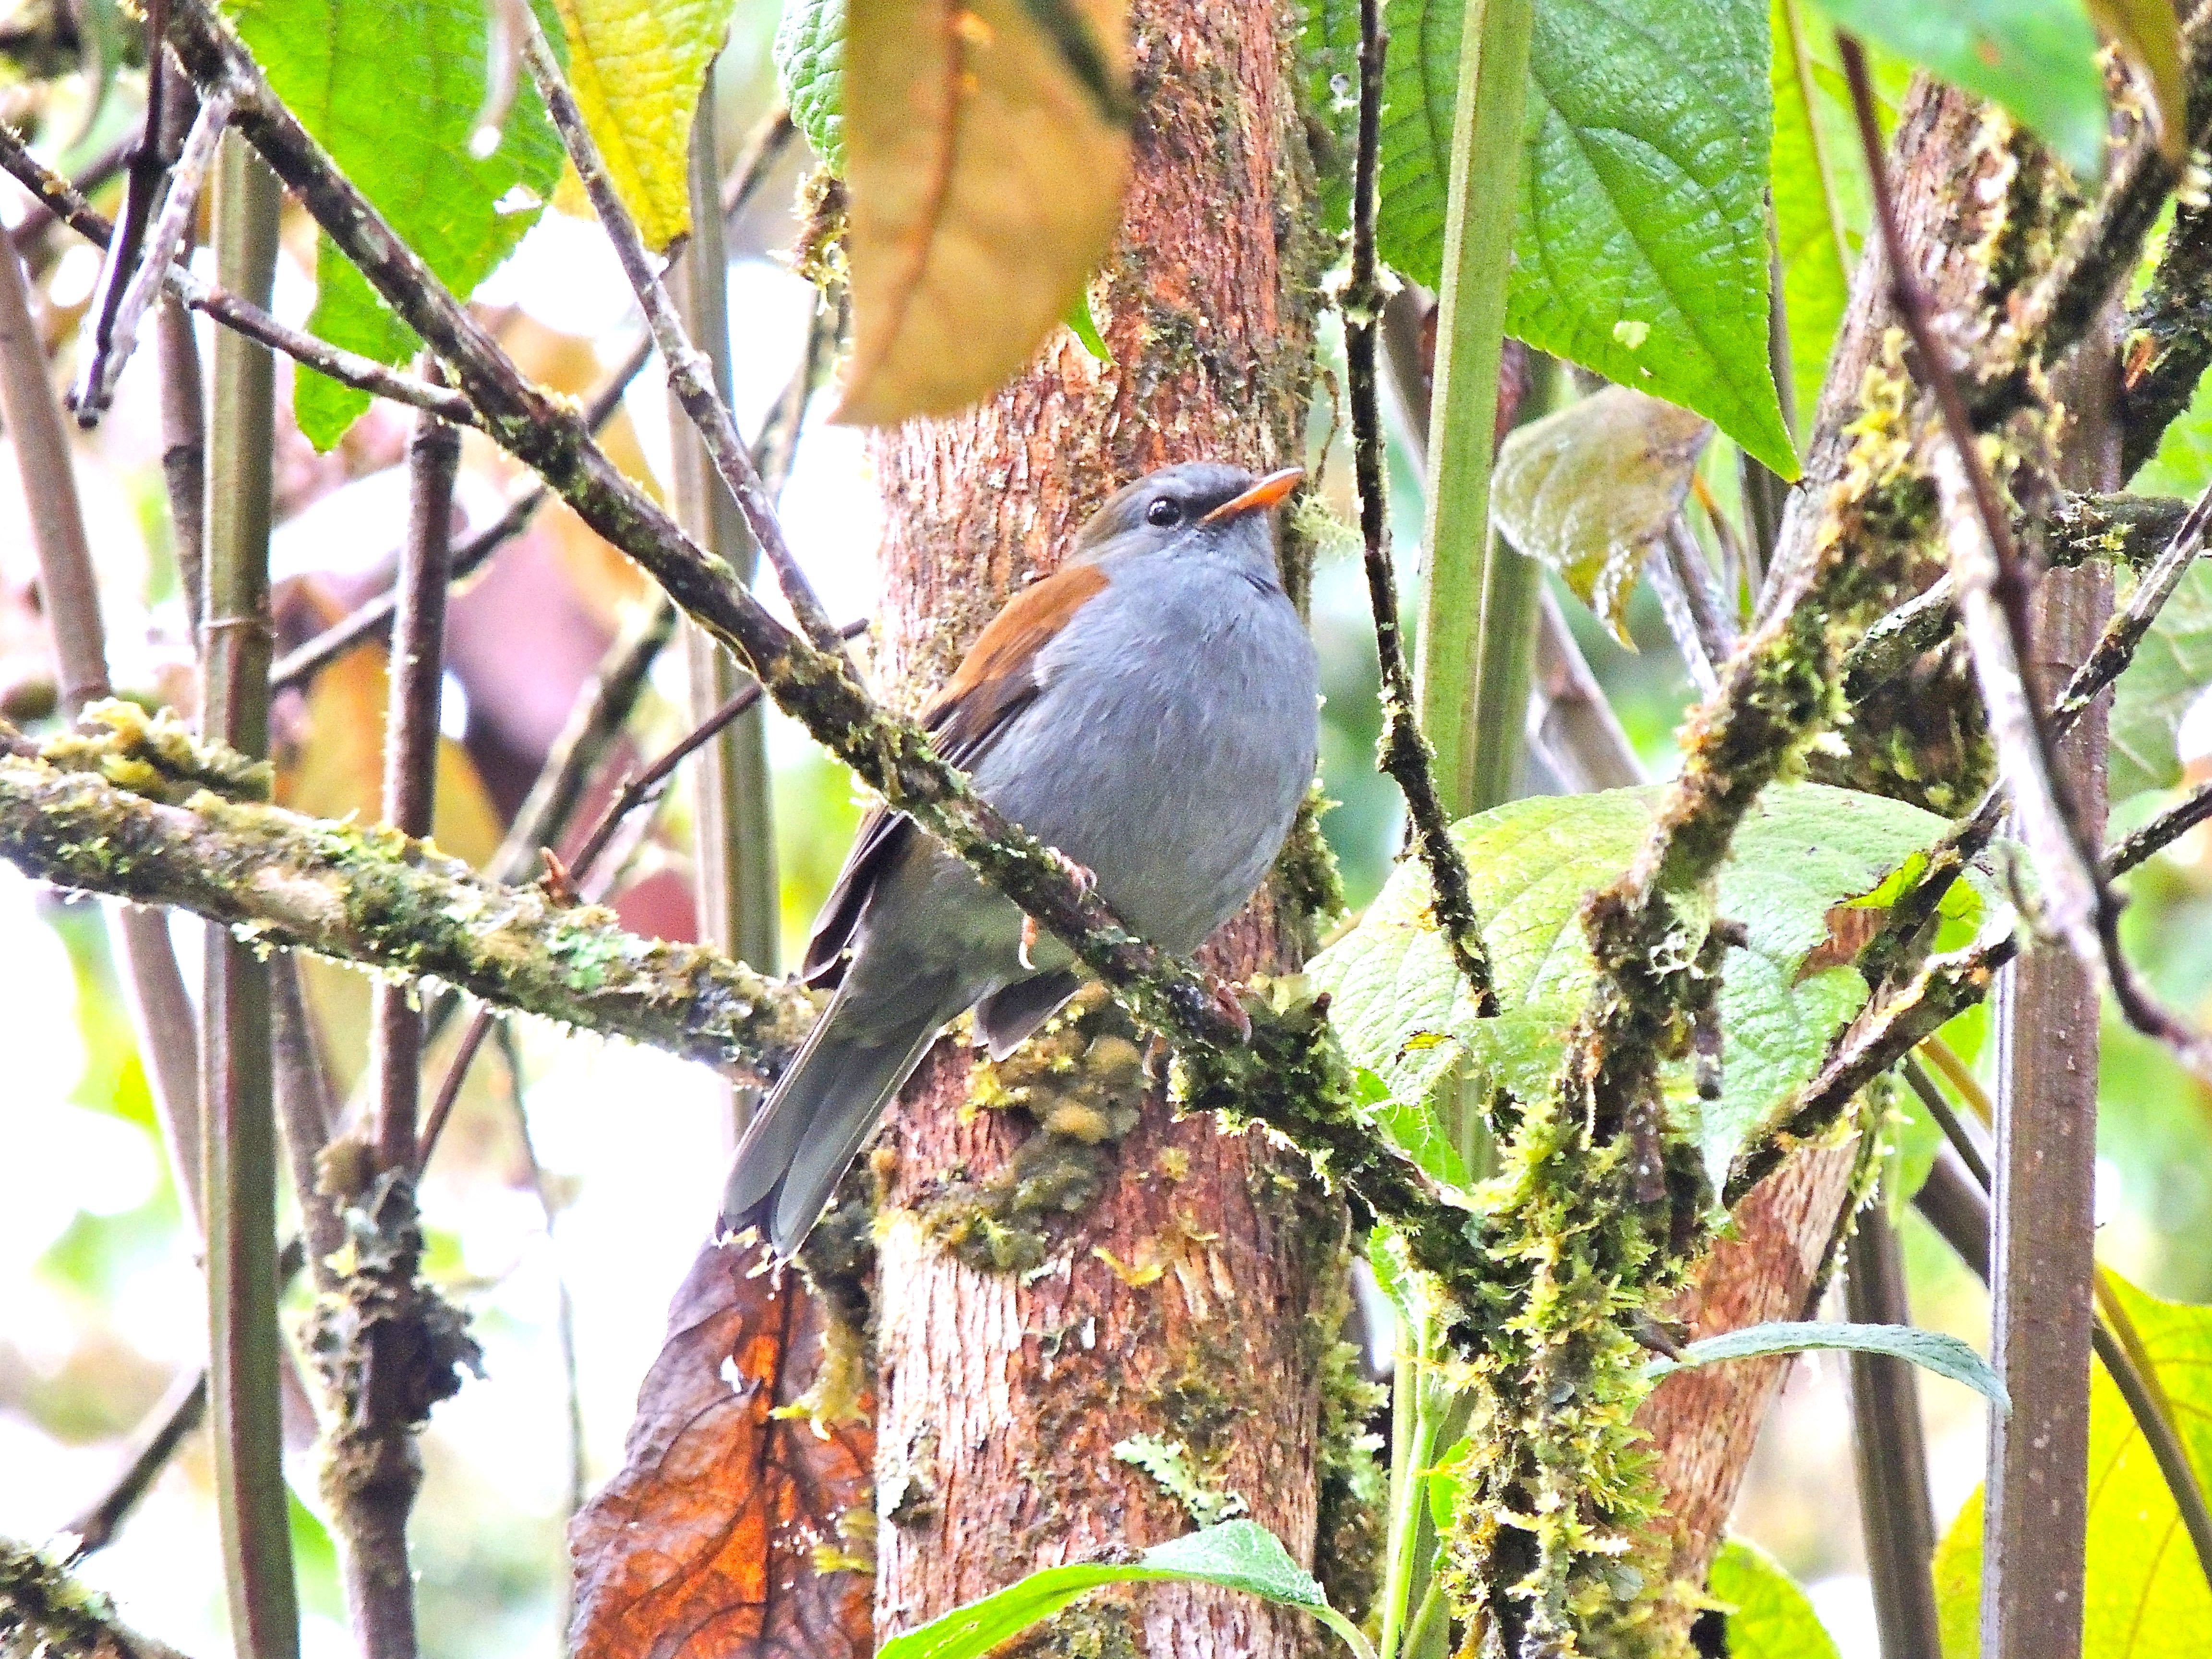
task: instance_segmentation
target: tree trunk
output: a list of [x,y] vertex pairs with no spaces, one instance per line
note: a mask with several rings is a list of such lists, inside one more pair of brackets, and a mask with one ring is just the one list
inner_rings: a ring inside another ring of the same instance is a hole
[[[1300,1159],[1255,1136],[1225,1136],[1209,1117],[1175,1121],[1117,1011],[1088,1001],[1053,1048],[1075,1064],[1054,1076],[1017,1056],[992,1079],[1030,1111],[975,1110],[968,1050],[949,1040],[917,1077],[875,1158],[887,1176],[878,1261],[878,1632],[885,1637],[1046,1565],[1109,1548],[1142,1547],[1190,1529],[1185,1506],[1113,1449],[1134,1436],[1176,1443],[1201,1486],[1237,1496],[1304,1561],[1313,1560],[1324,1382],[1344,1305],[1344,1212],[1313,1188]],[[915,422],[878,438],[874,454],[889,516],[878,671],[893,701],[910,708],[943,680],[983,624],[1024,579],[1054,568],[1085,515],[1118,484],[1170,462],[1209,458],[1266,469],[1302,456],[1321,246],[1309,230],[1310,165],[1296,100],[1290,14],[1265,0],[1139,0],[1134,8],[1135,169],[1121,240],[1092,296],[1112,361],[1097,364],[1066,337],[994,400],[957,418]],[[1158,1587],[1074,1611],[1050,1642],[1075,1645],[1068,1620],[1118,1630],[1103,1650],[1186,1655],[1286,1655],[1310,1639],[1300,1619],[1244,1597]],[[1273,889],[1211,943],[1208,962],[1231,976],[1296,967],[1306,941],[1290,900]],[[1291,592],[1304,596],[1306,551],[1292,550]]]
[[[1921,78],[1901,113],[1889,163],[1900,226],[1939,331],[1970,356],[1986,342],[1988,313],[2031,282],[2050,259],[2049,197],[2021,179],[2040,153],[1993,135],[1984,105]],[[1762,1320],[1806,1317],[1844,1228],[1854,1146],[1801,1148],[1735,1206],[1737,1233],[1711,1252],[1680,1312],[1698,1337]],[[1672,1577],[1702,1583],[1787,1360],[1768,1359],[1673,1375],[1656,1392],[1638,1419],[1655,1442],[1673,1530]],[[1844,736],[1850,753],[1815,774],[1863,789],[1917,799],[1915,781],[1888,769],[1885,753],[1912,752],[1935,791],[1924,802],[1948,813],[1967,810],[1992,775],[1980,708],[1960,647],[1947,661],[1939,651],[1892,689],[1904,695],[1862,703]],[[1901,372],[1884,354],[1898,330],[1878,240],[1869,236],[1807,450],[1805,476],[1790,499],[1775,564],[1812,557],[1830,524],[1831,504],[1865,484],[1852,480],[1856,441],[1848,428],[1862,410],[1868,379]],[[2056,474],[2073,481],[2108,473],[2091,459],[2111,448],[2111,400],[2061,394],[2074,418],[2061,432],[2036,425],[2036,411],[2005,431],[2023,466],[2012,487],[2027,501]],[[1899,555],[1880,541],[1899,533],[1897,516],[1860,513],[1852,504],[1835,523],[1865,547],[1845,556],[1867,560]],[[1934,410],[1923,398],[1907,401],[1923,433],[1937,431]],[[2101,352],[2109,374],[2111,335],[2094,330],[2081,355]],[[2063,684],[2063,672],[2039,664],[2047,687]],[[2046,588],[2071,575],[2060,570],[2042,578]],[[1929,556],[1928,580],[1942,568]]]

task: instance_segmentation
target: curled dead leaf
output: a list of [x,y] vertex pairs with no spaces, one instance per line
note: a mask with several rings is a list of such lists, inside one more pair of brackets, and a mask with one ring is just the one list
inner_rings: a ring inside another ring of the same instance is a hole
[[1067,313],[1113,241],[1130,166],[1127,0],[961,0],[921,5],[907,0],[850,0],[843,80],[854,342],[838,420],[875,425],[958,409],[987,396],[1020,369]]
[[1626,603],[1644,558],[1680,513],[1696,464],[1714,428],[1703,417],[1630,388],[1611,386],[1513,433],[1500,447],[1492,486],[1493,512],[1499,529],[1518,550],[1557,571],[1624,645]]
[[758,1246],[708,1245],[672,1301],[665,1343],[643,1382],[621,1471],[579,1512],[569,1530],[576,1590],[570,1647],[576,1659],[763,1659],[770,1654],[862,1659],[872,1651],[872,1419],[817,1424],[802,1402],[817,1389],[833,1316],[796,1273],[761,1273]]

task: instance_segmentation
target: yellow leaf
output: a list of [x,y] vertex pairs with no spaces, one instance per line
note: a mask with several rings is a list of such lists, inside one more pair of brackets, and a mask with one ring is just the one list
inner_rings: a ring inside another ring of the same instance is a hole
[[567,74],[589,131],[605,161],[611,181],[649,247],[660,251],[690,228],[686,173],[694,115],[705,75],[723,40],[733,0],[556,0],[568,46]]
[[1024,366],[1066,313],[1111,246],[1130,166],[1127,0],[850,0],[844,88],[854,342],[838,420],[884,425],[916,415],[951,411],[984,398]]
[[2171,0],[2089,0],[2089,12],[2099,28],[2116,41],[2122,54],[2148,80],[2153,106],[2154,123],[2160,148],[2168,161],[2179,167],[2185,157],[2188,141],[2186,110],[2187,93],[2177,17]]

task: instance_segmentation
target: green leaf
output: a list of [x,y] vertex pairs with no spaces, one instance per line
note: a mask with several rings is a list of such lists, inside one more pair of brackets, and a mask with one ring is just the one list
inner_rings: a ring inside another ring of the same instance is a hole
[[1129,1563],[1079,1562],[1042,1570],[1006,1589],[890,1640],[878,1650],[878,1659],[971,1659],[1058,1613],[1089,1589],[1117,1583],[1170,1581],[1207,1583],[1250,1592],[1271,1601],[1305,1610],[1335,1629],[1363,1659],[1372,1659],[1364,1638],[1329,1606],[1317,1582],[1293,1561],[1273,1534],[1255,1522],[1237,1519],[1156,1546]]
[[[1508,329],[1529,343],[1705,416],[1785,477],[1798,471],[1768,365],[1769,245],[1764,207],[1772,117],[1765,0],[1714,0],[1688,7],[1661,0],[1553,0],[1535,13],[1519,218],[1509,301]],[[1401,272],[1432,286],[1439,281],[1462,6],[1455,0],[1391,0],[1385,11],[1392,43],[1385,79],[1377,246]]]
[[1839,27],[1873,42],[1901,58],[2006,109],[2035,133],[2082,179],[2101,174],[2107,118],[2095,36],[2081,0],[1817,0]]
[[[1425,872],[1417,862],[1402,863],[1357,927],[1318,956],[1309,969],[1315,985],[1332,995],[1332,1018],[1352,1060],[1372,1072],[1402,1108],[1425,1108],[1435,1085],[1463,1059],[1524,1100],[1546,1091],[1595,978],[1578,912],[1586,895],[1622,874],[1641,842],[1662,786],[1579,796],[1526,799],[1462,822],[1453,831],[1469,866],[1471,898],[1492,961],[1501,1012],[1480,1020],[1432,920]],[[1727,951],[1721,1000],[1723,1074],[1720,1098],[1705,1104],[1698,1133],[1710,1170],[1718,1173],[1819,1064],[1834,1029],[1864,1001],[1865,983],[1849,964],[1826,966],[1813,954],[1829,940],[1830,910],[1875,890],[1887,874],[1941,834],[1942,820],[1902,803],[1823,786],[1800,784],[1769,788],[1746,818],[1717,884],[1717,913],[1744,923],[1748,943]],[[1674,1079],[1686,1110],[1694,1110],[1686,1075]],[[1957,902],[1969,909],[1979,901],[1968,888]],[[1701,934],[1705,920],[1693,910],[1686,919]]]
[[2110,720],[2109,796],[2116,803],[2142,791],[2173,787],[2183,775],[2176,741],[2181,722],[2212,681],[2212,567],[2199,562],[2186,573],[2137,647],[2136,653],[2118,682]]
[[1983,1357],[1954,1336],[1909,1326],[1825,1322],[1772,1322],[1698,1340],[1686,1346],[1680,1359],[1656,1358],[1645,1370],[1650,1376],[1729,1360],[1820,1351],[1848,1351],[1899,1358],[1974,1389],[2003,1413],[2010,1409],[2003,1383]]
[[566,75],[615,191],[629,210],[648,248],[660,251],[690,228],[687,165],[697,102],[707,72],[724,39],[733,0],[555,0],[567,46]]
[[842,176],[845,168],[842,84],[844,65],[845,0],[787,0],[775,36],[772,52],[782,94],[794,125],[808,142],[818,160],[835,175]]
[[[2088,1522],[2082,1653],[2085,1659],[2199,1659],[2212,1626],[2212,1595],[2157,1464],[2117,1389],[2100,1363],[2093,1370],[2088,1430]],[[2180,1435],[2200,1484],[2212,1478],[2212,1308],[2161,1301],[2114,1279],[2114,1286],[2144,1345],[2153,1372],[2172,1405]],[[1933,1566],[1946,1659],[1975,1659],[1978,1640],[1983,1496],[1978,1489],[1964,1506],[1937,1551]]]
[[1790,339],[1791,374],[1799,431],[1808,430],[1848,301],[1849,281],[1865,215],[1863,172],[1854,162],[1848,103],[1834,94],[1834,30],[1802,0],[1772,0],[1770,28],[1772,43],[1771,79],[1774,112],[1771,191]]
[[[469,144],[486,104],[489,33],[482,0],[238,0],[231,15],[279,96],[447,287],[467,297],[534,222],[559,175],[562,151],[532,88],[519,88],[489,156],[474,158]],[[307,325],[321,338],[390,363],[403,362],[417,342],[325,240],[318,255],[318,301]],[[331,447],[368,404],[368,396],[304,370],[295,380],[295,407],[301,430],[319,449]]]
[[1086,352],[1097,362],[1111,364],[1111,354],[1102,336],[1091,312],[1087,289],[1079,292],[1061,319]]
[[1713,1565],[1708,1582],[1709,1595],[1733,1607],[1726,1617],[1726,1650],[1731,1659],[1838,1659],[1837,1645],[1820,1621],[1806,1593],[1766,1553],[1743,1538],[1731,1537],[1725,1542]]

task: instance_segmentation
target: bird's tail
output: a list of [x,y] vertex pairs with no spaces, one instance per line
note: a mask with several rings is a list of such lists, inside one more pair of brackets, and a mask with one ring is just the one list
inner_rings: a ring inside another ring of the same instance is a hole
[[783,1259],[795,1255],[888,1101],[920,1061],[941,1023],[933,1016],[916,1029],[863,1042],[844,1026],[842,989],[750,1124],[737,1149],[721,1204],[721,1224],[731,1234],[757,1227]]

